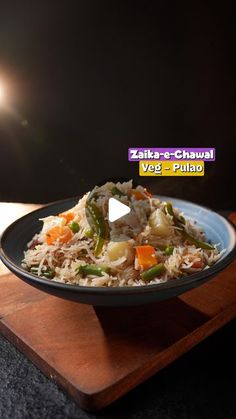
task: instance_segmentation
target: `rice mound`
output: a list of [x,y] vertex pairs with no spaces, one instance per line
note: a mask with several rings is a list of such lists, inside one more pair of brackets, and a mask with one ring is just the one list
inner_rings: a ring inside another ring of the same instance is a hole
[[[97,237],[96,232],[92,231],[86,216],[86,206],[90,193],[85,194],[74,207],[67,211],[64,216],[50,216],[42,219],[43,227],[41,231],[33,237],[24,254],[22,265],[25,269],[43,277],[45,270],[52,272],[51,280],[64,283],[84,286],[107,287],[139,286],[162,283],[183,276],[209,268],[213,264],[220,258],[224,250],[219,251],[216,244],[210,249],[202,248],[191,242],[182,234],[182,230],[175,222],[176,217],[180,219],[185,216],[178,209],[174,208],[174,214],[170,215],[166,210],[166,203],[150,195],[143,186],[132,187],[132,181],[116,184],[109,182],[99,188],[99,196],[90,200],[98,208],[109,230],[109,237],[104,240],[100,254],[96,255],[94,250]],[[136,246],[153,246],[156,260],[164,265],[164,272],[148,281],[143,279],[136,252]],[[114,197],[114,187],[122,194],[115,197],[126,205],[131,205],[136,216],[124,223],[121,219],[114,223],[109,223],[107,212],[109,198]],[[69,241],[63,243],[59,237],[49,245],[47,241],[47,232],[56,226],[63,229],[65,225],[71,226],[66,220],[67,214],[73,214],[73,222],[79,226],[79,230],[72,234]],[[198,241],[206,243],[204,233],[193,221],[185,218],[184,230]],[[81,273],[81,268],[91,264],[100,267],[107,267],[98,275]],[[113,243],[112,239],[114,235],[120,235],[120,242]],[[173,251],[168,255],[166,249],[171,246]]]

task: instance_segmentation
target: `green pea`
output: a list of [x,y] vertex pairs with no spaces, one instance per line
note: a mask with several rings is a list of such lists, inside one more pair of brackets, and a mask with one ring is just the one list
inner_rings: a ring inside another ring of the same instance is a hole
[[165,254],[168,255],[168,256],[173,254],[174,246],[167,246],[165,249]]
[[90,238],[92,238],[94,234],[94,231],[91,229],[87,229],[84,234],[85,234],[85,237]]
[[78,223],[74,221],[73,220],[69,226],[72,231],[74,234],[78,232],[80,229],[80,227]]

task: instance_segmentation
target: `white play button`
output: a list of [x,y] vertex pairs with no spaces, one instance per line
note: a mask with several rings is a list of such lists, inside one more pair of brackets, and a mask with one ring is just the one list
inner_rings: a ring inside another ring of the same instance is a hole
[[131,211],[130,207],[122,203],[116,199],[114,198],[110,198],[108,202],[108,218],[110,222],[113,222],[126,215]]
[[[87,198],[85,206],[85,212],[88,223],[93,233],[105,240],[105,241],[118,242],[134,239],[144,230],[148,222],[151,211],[150,201],[149,198],[143,200],[139,200],[137,205],[136,199],[127,192],[126,197],[122,196],[123,194],[120,189],[121,184],[116,185],[112,183],[109,183],[104,186],[97,186],[91,191]],[[109,196],[107,193],[108,189],[110,192]]]

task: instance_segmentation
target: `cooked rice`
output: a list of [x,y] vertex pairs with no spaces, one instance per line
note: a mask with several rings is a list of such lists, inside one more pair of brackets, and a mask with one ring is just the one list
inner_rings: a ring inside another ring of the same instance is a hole
[[[112,261],[109,255],[110,240],[105,241],[101,254],[96,258],[94,251],[95,238],[87,238],[86,233],[90,227],[87,220],[85,208],[89,193],[83,196],[75,206],[66,212],[72,212],[74,216],[74,221],[78,223],[80,228],[67,243],[61,243],[58,238],[51,244],[47,244],[45,235],[50,225],[56,222],[60,223],[62,219],[56,216],[52,216],[42,219],[43,225],[41,232],[34,237],[28,245],[21,265],[28,271],[37,266],[37,276],[44,276],[43,271],[45,267],[51,269],[54,273],[52,280],[64,283],[98,287],[113,287],[136,286],[161,283],[208,268],[221,257],[223,250],[219,251],[216,244],[213,250],[198,248],[183,238],[179,228],[174,222],[172,216],[165,212],[166,203],[154,198],[147,198],[143,201],[134,198],[128,199],[132,186],[132,181],[117,184],[109,182],[99,189],[99,196],[96,200],[92,198],[101,211],[110,228],[110,239],[118,235],[122,240],[127,240],[128,246],[126,253]],[[153,246],[158,263],[164,263],[165,273],[147,282],[143,280],[137,267],[137,259],[135,255],[135,246],[147,244]],[[115,186],[124,194],[118,199],[126,205],[130,205],[131,200],[135,217],[125,224],[122,220],[112,223],[108,223],[107,216],[108,200],[112,196],[111,189]],[[90,275],[86,276],[78,272],[78,268],[87,264],[105,265],[110,269],[108,273],[104,272],[101,276]],[[150,224],[150,216],[157,210],[161,211],[168,234],[163,234]],[[204,234],[191,220],[186,219],[185,230],[198,240],[205,241]],[[166,255],[163,247],[170,245],[174,247],[172,255]],[[174,209],[175,216],[185,216],[178,209]],[[145,189],[139,185],[136,190],[145,195]]]

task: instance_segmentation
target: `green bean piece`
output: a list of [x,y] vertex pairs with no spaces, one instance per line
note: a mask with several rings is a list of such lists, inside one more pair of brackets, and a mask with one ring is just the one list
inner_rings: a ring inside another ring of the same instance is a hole
[[141,278],[145,281],[149,281],[155,278],[156,277],[161,275],[165,270],[164,264],[162,263],[160,263],[156,265],[141,273]]
[[[186,231],[181,223],[183,222],[178,218],[175,216],[172,205],[171,203],[167,203],[166,206],[167,210],[170,215],[172,215],[173,219],[175,225],[181,229],[179,230],[183,237],[187,239],[190,243],[194,244],[196,247],[208,250],[214,250],[214,247],[209,244],[205,242],[199,241],[201,240],[196,239],[188,233]],[[182,216],[182,220],[183,218],[185,224],[185,220]]]
[[181,229],[181,233],[183,236],[185,238],[191,243],[195,245],[198,248],[200,248],[208,250],[214,250],[214,247],[209,244],[210,243],[203,242],[197,239],[196,239],[188,233],[183,229],[182,231]]
[[186,222],[185,218],[182,216],[177,217],[174,212],[172,204],[169,202],[167,202],[166,207],[167,212],[173,217],[173,220],[175,225],[179,225],[179,223],[181,224],[185,224]]
[[88,201],[95,200],[95,202],[98,198],[98,193],[94,191],[95,192],[92,192],[88,198]]
[[78,223],[74,221],[73,220],[69,226],[72,231],[74,234],[78,232],[80,229],[80,227]]
[[174,213],[172,204],[169,202],[167,202],[166,205],[166,209],[170,216],[171,215],[173,217],[174,217]]
[[[42,267],[41,274],[40,276],[47,277],[45,278],[51,279],[55,276],[55,272],[49,267],[44,267],[46,266]],[[38,275],[38,268],[40,267],[36,266],[32,266],[30,269],[31,273],[35,274],[33,275]]]
[[38,274],[38,266],[34,266],[30,267],[30,272],[36,275]]
[[107,236],[107,232],[106,223],[102,213],[98,207],[94,203],[88,202],[87,201],[86,208],[91,218],[94,225],[94,228],[97,235],[97,240],[95,246],[95,256],[97,256],[101,253],[104,242],[105,237]]
[[50,279],[54,278],[55,274],[55,272],[49,268],[47,268],[44,272],[43,269],[41,275],[49,279]]
[[102,265],[100,266],[93,264],[89,264],[91,265],[86,265],[82,266],[82,265],[78,268],[78,272],[84,275],[90,275],[99,276],[99,277],[103,276],[104,272],[108,272],[109,270],[109,268],[107,267]]
[[96,257],[99,256],[102,250],[104,243],[104,238],[100,236],[98,236],[96,242],[95,246],[94,253]]
[[165,254],[168,255],[168,256],[173,254],[174,246],[167,246],[165,249]]
[[119,197],[123,196],[127,196],[115,186],[111,189],[112,196],[113,195],[118,195]]

